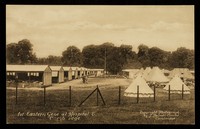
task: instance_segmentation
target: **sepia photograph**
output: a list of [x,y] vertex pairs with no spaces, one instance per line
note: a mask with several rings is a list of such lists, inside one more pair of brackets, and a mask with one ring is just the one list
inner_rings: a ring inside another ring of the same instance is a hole
[[194,21],[194,5],[6,5],[6,120],[7,124],[170,124],[195,125],[195,47],[194,32],[195,28]]

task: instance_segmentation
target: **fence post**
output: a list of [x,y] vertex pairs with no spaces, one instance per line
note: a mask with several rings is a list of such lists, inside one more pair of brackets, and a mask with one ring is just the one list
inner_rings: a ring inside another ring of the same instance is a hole
[[168,97],[169,102],[170,100],[170,84],[169,86],[169,90],[168,88],[169,95],[168,93],[169,96]]
[[156,93],[156,85],[154,85],[154,103],[155,101],[156,95],[155,97]]
[[119,86],[119,98],[118,103],[120,106],[121,98],[121,86]]
[[44,85],[44,107],[46,104],[46,87]]
[[183,100],[184,92],[184,85],[182,83],[182,98]]
[[16,97],[16,104],[17,106],[17,101],[18,97],[17,99],[18,95],[18,83],[16,83],[16,95],[15,93]]
[[139,101],[139,86],[137,86],[137,104]]
[[71,86],[69,86],[69,106],[71,106]]
[[97,107],[98,105],[98,84],[97,86]]

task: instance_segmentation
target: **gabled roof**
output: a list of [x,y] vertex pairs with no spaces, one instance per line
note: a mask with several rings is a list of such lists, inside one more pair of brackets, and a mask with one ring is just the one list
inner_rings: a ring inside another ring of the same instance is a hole
[[71,69],[72,71],[71,67],[69,67],[65,66],[64,68],[63,66],[64,71],[69,71]]
[[93,71],[104,71],[104,69],[90,69]]
[[60,71],[62,68],[62,66],[50,66],[51,70],[54,71]]
[[48,68],[50,66],[47,65],[6,65],[6,70],[9,71],[17,72],[18,70],[18,72],[21,71],[27,72],[30,71],[37,71],[35,72],[41,71],[45,71],[47,67]]
[[72,70],[75,71],[73,70],[78,70],[78,68],[76,67],[71,67]]

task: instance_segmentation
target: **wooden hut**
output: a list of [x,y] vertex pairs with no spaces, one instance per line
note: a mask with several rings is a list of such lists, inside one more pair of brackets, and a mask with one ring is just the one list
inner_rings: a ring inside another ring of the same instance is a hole
[[76,67],[71,67],[72,71],[72,79],[77,79],[78,77],[78,68]]
[[64,71],[64,78],[66,78],[65,81],[69,81],[72,80],[72,68],[70,67],[63,67]]
[[50,66],[50,67],[52,71],[52,82],[55,83],[60,83],[64,82],[64,70],[62,66]]
[[81,67],[82,69],[82,75],[85,76],[87,75],[87,68],[83,67]]
[[78,72],[78,78],[81,78],[83,75],[83,71],[81,67],[77,67],[77,72],[78,70],[77,74]]
[[30,81],[28,82],[35,81],[42,82],[42,85],[47,86],[53,85],[52,84],[52,72],[51,68],[47,65],[6,65],[7,76],[7,80],[15,80],[17,79],[19,81]]
[[97,77],[98,76],[103,76],[104,72],[104,69],[91,69],[94,71],[94,75]]

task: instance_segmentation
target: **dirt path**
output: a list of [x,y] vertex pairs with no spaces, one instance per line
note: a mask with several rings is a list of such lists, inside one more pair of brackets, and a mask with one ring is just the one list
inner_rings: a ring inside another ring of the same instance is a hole
[[[82,90],[87,89],[87,90],[92,88],[92,89],[96,87],[98,84],[99,88],[106,88],[110,87],[109,88],[121,86],[125,86],[125,87],[129,86],[132,81],[131,79],[123,79],[125,78],[121,79],[117,78],[116,79],[112,78],[88,78],[88,83],[84,84],[82,81],[82,79],[79,79],[66,82],[58,84],[54,84],[46,89],[51,90],[60,90],[69,89],[69,85],[70,86],[74,89],[77,89]],[[19,88],[17,89],[32,90],[43,90],[43,88],[33,87],[29,88]],[[11,89],[15,90],[15,88],[13,87],[7,87],[7,89]]]

